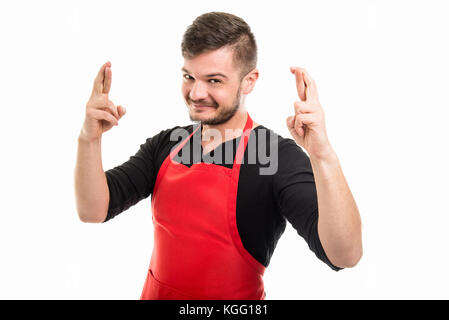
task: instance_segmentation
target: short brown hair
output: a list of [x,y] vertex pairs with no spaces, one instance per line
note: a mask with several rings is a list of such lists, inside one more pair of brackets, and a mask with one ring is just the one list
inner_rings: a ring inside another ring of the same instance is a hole
[[229,45],[234,51],[234,65],[241,68],[240,79],[256,67],[257,59],[257,47],[255,39],[248,24],[242,19],[232,14],[221,12],[210,12],[201,15],[195,19],[185,32],[183,38],[181,45],[182,54],[184,58],[192,58],[202,53],[218,49]]

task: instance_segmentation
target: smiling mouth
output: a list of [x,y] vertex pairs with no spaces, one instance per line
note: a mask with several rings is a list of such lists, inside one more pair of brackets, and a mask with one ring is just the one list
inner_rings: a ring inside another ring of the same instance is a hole
[[196,104],[192,104],[195,109],[205,109],[214,108],[215,110],[215,106],[209,105]]

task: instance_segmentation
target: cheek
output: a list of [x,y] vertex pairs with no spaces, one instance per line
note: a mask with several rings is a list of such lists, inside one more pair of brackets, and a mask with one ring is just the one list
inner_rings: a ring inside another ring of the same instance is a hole
[[210,92],[210,95],[218,104],[223,105],[228,105],[232,103],[233,101],[234,96],[233,96],[232,92],[228,92],[227,90],[218,90]]

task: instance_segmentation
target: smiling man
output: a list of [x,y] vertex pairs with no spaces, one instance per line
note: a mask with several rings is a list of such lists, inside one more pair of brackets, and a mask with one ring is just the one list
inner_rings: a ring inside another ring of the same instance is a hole
[[[250,28],[241,18],[228,13],[212,12],[200,16],[186,29],[181,46],[184,63],[182,67],[182,93],[192,124],[167,129],[146,140],[128,161],[104,172],[101,160],[101,135],[113,127],[125,113],[125,109],[109,100],[112,76],[110,61],[102,66],[95,80],[92,94],[86,106],[86,117],[78,139],[78,156],[75,171],[75,192],[79,217],[83,222],[106,222],[151,195],[154,240],[152,256],[141,299],[264,299],[266,295],[262,277],[288,221],[294,227],[318,258],[334,270],[356,266],[362,255],[361,224],[359,212],[343,174],[337,157],[327,138],[322,107],[319,102],[315,83],[303,68],[293,67],[289,70],[295,77],[299,100],[294,103],[294,113],[286,121],[293,139],[284,138],[252,120],[245,107],[245,97],[253,90],[259,75],[257,68],[257,46]],[[309,158],[301,148],[308,150]]]

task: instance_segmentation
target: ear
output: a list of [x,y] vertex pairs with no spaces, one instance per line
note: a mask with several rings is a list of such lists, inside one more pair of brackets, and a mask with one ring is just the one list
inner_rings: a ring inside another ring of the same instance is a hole
[[259,72],[256,68],[251,71],[243,78],[242,83],[242,93],[244,94],[248,94],[252,91],[259,76]]

